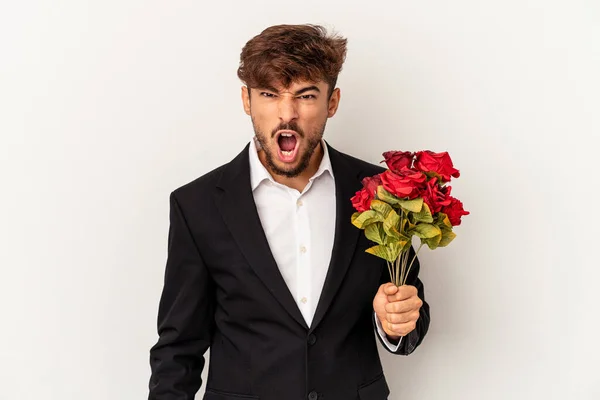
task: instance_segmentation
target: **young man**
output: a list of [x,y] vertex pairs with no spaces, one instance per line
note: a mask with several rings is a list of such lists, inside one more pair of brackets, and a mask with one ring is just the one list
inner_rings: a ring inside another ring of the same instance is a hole
[[248,42],[242,50],[238,75],[245,85],[242,89],[243,108],[252,121],[256,136],[235,159],[171,193],[168,259],[158,317],[159,340],[150,352],[151,375],[149,400],[192,400],[200,387],[206,349],[210,348],[210,364],[204,400],[260,399],[265,400],[385,400],[390,393],[383,373],[374,335],[391,353],[409,355],[426,335],[430,317],[416,261],[406,285],[398,288],[391,283],[385,261],[364,252],[371,244],[350,221],[353,210],[350,199],[361,187],[362,178],[379,173],[384,169],[336,151],[322,139],[327,119],[335,115],[340,99],[340,90],[334,87],[346,55],[346,40],[313,25],[272,26]]

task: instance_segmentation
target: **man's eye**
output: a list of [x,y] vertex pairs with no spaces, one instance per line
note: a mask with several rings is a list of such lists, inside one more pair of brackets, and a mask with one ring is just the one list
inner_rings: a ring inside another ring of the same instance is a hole
[[310,94],[308,95],[303,95],[299,97],[302,99],[307,100],[311,99],[315,99],[317,97],[314,95]]
[[261,92],[261,96],[268,97],[266,98],[270,98],[274,97],[274,94],[266,92]]

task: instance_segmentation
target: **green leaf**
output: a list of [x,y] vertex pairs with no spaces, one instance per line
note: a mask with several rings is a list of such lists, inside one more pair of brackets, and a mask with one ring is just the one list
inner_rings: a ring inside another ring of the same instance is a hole
[[457,235],[450,230],[442,230],[442,236],[439,245],[439,247],[444,247],[448,245],[456,236]]
[[424,223],[420,223],[415,226],[414,231],[415,235],[422,239],[427,239],[432,238],[438,235],[442,236],[442,231],[438,226],[430,224]]
[[383,218],[380,213],[374,210],[366,210],[368,211],[354,213],[351,218],[351,221],[353,225],[360,229],[364,229],[371,224],[375,222],[383,222]]
[[374,223],[370,225],[365,228],[365,236],[370,240],[381,245],[386,244],[386,234],[383,227],[383,223],[377,222],[379,223]]
[[394,205],[398,204],[401,200],[386,190],[384,188],[381,184],[377,188],[377,193],[376,191],[377,199],[378,199],[392,205]]
[[395,256],[394,260],[399,256],[401,252],[408,250],[408,247],[409,249],[411,244],[410,240],[402,240],[395,242],[391,245],[395,246],[394,248]]
[[423,198],[419,197],[416,198],[412,200],[400,200],[398,204],[399,204],[401,208],[407,211],[418,213],[420,212],[424,203]]
[[388,261],[393,261],[395,260],[390,258],[391,256],[388,248],[384,245],[378,245],[367,249],[366,252],[368,253],[384,259]]
[[447,215],[447,214],[440,212],[438,214],[437,212],[435,224],[441,228],[442,229],[452,229],[452,226]]
[[377,245],[364,250],[368,253],[384,259],[387,260],[388,256],[388,253],[385,246],[383,245]]
[[410,214],[414,219],[415,222],[419,222],[432,223],[434,222],[434,220],[430,210],[429,206],[424,202],[421,211],[417,213],[414,213]]
[[373,210],[374,210],[381,214],[384,219],[388,216],[390,212],[394,212],[392,206],[385,202],[380,200],[374,199],[373,199],[370,206],[372,211]]
[[374,246],[366,250],[367,253],[371,254],[384,259],[391,262],[395,261],[399,255],[403,248],[406,242],[395,242],[387,245],[380,245]]
[[434,250],[438,247],[443,236],[441,235],[436,235],[436,236],[429,238],[422,238],[421,241],[423,244],[427,244],[430,249]]
[[400,239],[401,234],[399,230],[400,218],[397,213],[392,209],[383,223],[383,228],[386,234],[393,237],[397,240]]

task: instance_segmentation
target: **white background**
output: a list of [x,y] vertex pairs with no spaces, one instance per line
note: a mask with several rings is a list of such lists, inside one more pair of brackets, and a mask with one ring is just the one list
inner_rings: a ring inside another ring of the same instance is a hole
[[453,192],[471,213],[455,231],[459,235],[448,248],[422,252],[422,275],[432,315],[431,330],[420,348],[410,357],[391,356],[381,350],[393,400],[600,399],[600,358],[598,230],[598,157],[591,141],[600,134],[600,6],[597,0],[410,1],[378,2],[317,1],[287,2],[275,1],[229,2],[113,0],[2,1],[0,12],[0,400],[126,400],[147,398],[148,350],[156,340],[156,311],[163,280],[170,191],[234,157],[253,136],[250,121],[242,110],[236,69],[242,45],[267,26],[282,23],[321,23],[349,38],[347,61],[338,82],[343,96],[338,114],[327,125],[326,138],[335,148],[376,163],[384,150],[448,150],[462,175],[453,185]]

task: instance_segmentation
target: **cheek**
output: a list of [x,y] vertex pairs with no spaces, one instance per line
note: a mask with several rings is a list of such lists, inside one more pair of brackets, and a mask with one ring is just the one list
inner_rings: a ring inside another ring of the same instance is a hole
[[257,112],[253,111],[251,114],[253,123],[261,132],[265,134],[269,134],[274,127],[276,122],[272,116],[267,113],[263,112]]
[[276,101],[266,104],[260,103],[262,104],[255,104],[252,109],[252,113],[264,119],[274,119],[278,118],[279,113]]
[[310,104],[300,105],[298,111],[300,115],[305,117],[308,119],[318,119],[325,118],[328,114],[328,109],[326,104],[322,104]]
[[311,118],[306,118],[300,121],[300,126],[304,129],[305,133],[315,135],[319,133],[327,119],[327,115],[318,114],[310,117]]

